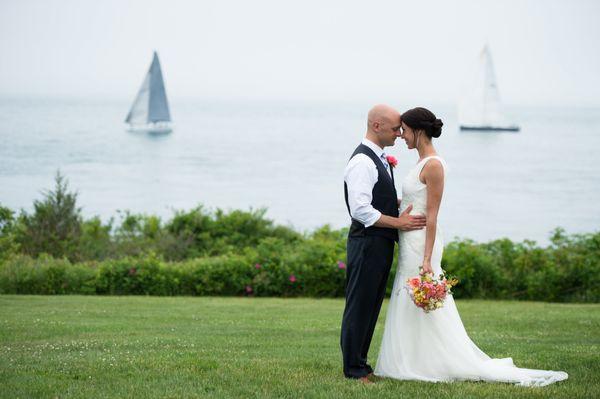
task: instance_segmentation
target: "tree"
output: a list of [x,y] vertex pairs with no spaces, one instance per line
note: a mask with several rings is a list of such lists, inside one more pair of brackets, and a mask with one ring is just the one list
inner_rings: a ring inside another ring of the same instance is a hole
[[13,211],[8,208],[4,207],[0,203],[0,260],[8,257],[12,253],[16,253],[18,250],[18,245],[15,240],[14,233],[14,215]]
[[34,213],[29,215],[23,210],[19,217],[19,230],[18,239],[22,251],[33,256],[46,253],[56,257],[67,257],[71,260],[76,260],[78,246],[82,231],[82,225],[81,208],[76,207],[77,193],[69,191],[67,181],[58,170],[55,179],[55,190],[45,191],[43,200],[34,200]]

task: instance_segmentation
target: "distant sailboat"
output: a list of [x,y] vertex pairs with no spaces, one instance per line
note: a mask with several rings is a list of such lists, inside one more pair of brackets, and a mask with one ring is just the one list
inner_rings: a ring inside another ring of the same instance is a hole
[[461,130],[490,131],[520,131],[519,126],[507,122],[503,114],[491,54],[489,48],[486,44],[479,56],[479,64],[470,88],[466,93],[459,106],[459,121]]
[[139,131],[151,133],[168,133],[172,131],[171,120],[160,64],[157,54],[155,50],[150,68],[139,90],[132,106],[126,118],[125,122],[130,125],[129,131]]

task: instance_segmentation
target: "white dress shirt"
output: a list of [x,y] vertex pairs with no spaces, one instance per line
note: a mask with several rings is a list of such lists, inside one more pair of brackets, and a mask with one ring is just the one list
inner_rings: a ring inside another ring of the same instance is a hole
[[[357,154],[350,159],[345,169],[344,178],[348,192],[348,201],[351,217],[361,223],[366,227],[370,227],[381,217],[381,213],[371,205],[372,199],[372,191],[374,186],[378,180],[378,173],[376,165],[371,158],[364,154]],[[377,156],[381,159],[389,174],[391,175],[390,167],[386,159],[382,148],[365,137],[361,143],[372,149]]]

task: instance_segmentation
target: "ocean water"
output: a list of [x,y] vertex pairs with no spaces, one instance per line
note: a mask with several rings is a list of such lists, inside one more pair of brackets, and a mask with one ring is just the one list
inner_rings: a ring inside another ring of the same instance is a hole
[[[171,135],[157,136],[126,132],[123,121],[130,104],[123,100],[1,99],[0,107],[0,203],[13,209],[32,209],[33,200],[40,198],[43,189],[52,188],[54,175],[58,168],[68,178],[70,187],[79,192],[79,202],[85,216],[99,215],[106,220],[121,210],[157,214],[168,219],[175,209],[189,209],[200,204],[213,208],[233,209],[268,208],[267,216],[276,221],[307,232],[326,223],[339,228],[350,223],[343,199],[343,171],[348,158],[364,134],[366,113],[371,104],[351,103],[242,102],[175,100],[171,105],[175,128]],[[597,231],[600,226],[600,213],[597,208],[600,197],[600,109],[529,108],[508,108],[507,113],[523,127],[520,133],[479,133],[458,131],[454,106],[429,106],[445,123],[442,136],[435,142],[439,152],[447,161],[449,169],[439,220],[447,241],[457,236],[482,241],[503,237],[519,240],[530,239],[546,244],[551,230],[559,226],[572,233]],[[386,152],[397,157],[400,163],[395,170],[398,190],[405,172],[418,160],[417,152],[407,150],[402,139]],[[400,111],[413,105],[397,104]]]

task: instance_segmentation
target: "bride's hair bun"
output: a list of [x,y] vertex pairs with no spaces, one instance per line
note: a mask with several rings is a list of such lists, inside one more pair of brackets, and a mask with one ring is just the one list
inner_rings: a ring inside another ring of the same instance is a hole
[[438,138],[441,134],[443,123],[441,120],[441,119],[436,118],[431,124],[431,137],[433,137]]
[[424,130],[426,135],[430,138],[437,138],[441,135],[443,123],[442,120],[437,118],[432,112],[425,108],[421,107],[417,107],[407,111],[401,115],[401,121],[413,129],[420,130]]

